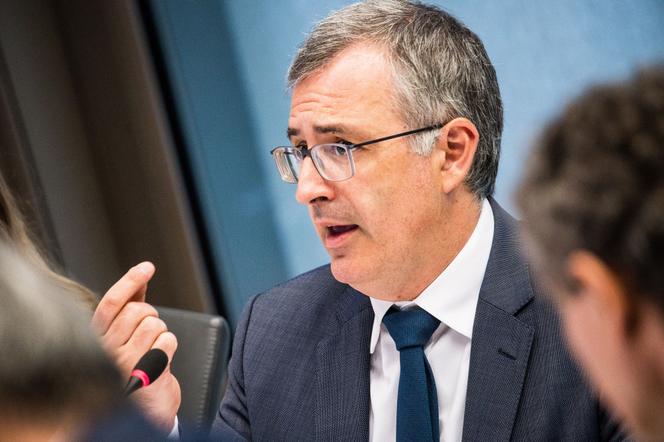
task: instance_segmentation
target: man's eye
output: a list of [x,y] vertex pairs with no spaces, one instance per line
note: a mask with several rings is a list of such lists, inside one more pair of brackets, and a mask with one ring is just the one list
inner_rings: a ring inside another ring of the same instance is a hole
[[338,156],[342,156],[346,155],[347,149],[344,145],[339,144],[335,144],[333,153],[337,155]]
[[342,139],[337,139],[339,140],[335,140],[334,144],[335,150],[334,148],[334,153],[338,156],[342,156],[346,155],[349,150],[353,149],[353,143],[350,142]]

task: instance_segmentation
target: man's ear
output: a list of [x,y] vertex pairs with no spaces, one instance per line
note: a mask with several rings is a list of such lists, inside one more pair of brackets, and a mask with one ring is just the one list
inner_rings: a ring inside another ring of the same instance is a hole
[[583,249],[570,254],[567,261],[567,270],[574,283],[576,293],[571,296],[587,297],[584,301],[588,302],[597,312],[609,328],[617,327],[616,331],[623,336],[629,336],[634,328],[635,303],[630,299],[623,283],[617,275],[600,259],[595,255]]
[[443,191],[448,194],[463,184],[464,181],[469,172],[476,152],[479,139],[479,134],[477,128],[471,121],[466,118],[455,118],[443,126],[434,150],[439,160],[436,165],[441,173]]

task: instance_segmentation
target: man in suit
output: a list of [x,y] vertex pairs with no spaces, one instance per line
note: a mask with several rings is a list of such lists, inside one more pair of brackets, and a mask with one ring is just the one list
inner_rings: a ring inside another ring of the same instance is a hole
[[622,418],[640,441],[664,441],[664,292],[664,87],[664,65],[639,72],[627,82],[595,87],[571,104],[545,131],[534,152],[519,192],[518,201],[524,215],[526,237],[538,271],[555,293],[568,342],[603,399]]
[[599,408],[562,345],[554,312],[532,283],[528,266],[519,254],[515,222],[491,197],[497,172],[502,122],[502,107],[495,72],[479,38],[450,15],[434,7],[402,1],[390,0],[357,3],[332,14],[317,25],[299,50],[288,74],[293,96],[287,133],[291,144],[272,151],[283,180],[297,184],[296,199],[308,207],[312,222],[331,258],[330,265],[308,272],[251,300],[238,324],[229,372],[229,384],[213,429],[215,436],[225,440],[546,440],[608,440],[620,437]]

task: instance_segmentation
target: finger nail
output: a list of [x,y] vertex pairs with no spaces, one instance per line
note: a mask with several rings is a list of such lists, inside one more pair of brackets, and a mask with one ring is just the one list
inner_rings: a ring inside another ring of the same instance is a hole
[[139,264],[136,267],[137,270],[145,275],[149,275],[153,273],[154,267],[151,263],[147,262],[143,262]]

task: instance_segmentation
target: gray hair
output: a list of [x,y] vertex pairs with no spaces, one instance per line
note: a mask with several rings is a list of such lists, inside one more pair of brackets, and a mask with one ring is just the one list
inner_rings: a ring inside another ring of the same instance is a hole
[[[478,198],[493,195],[499,160],[503,116],[501,99],[496,74],[480,39],[454,17],[439,8],[410,1],[388,0],[370,0],[348,6],[330,15],[317,24],[298,51],[288,73],[288,83],[291,88],[304,79],[323,68],[339,53],[352,45],[362,42],[374,43],[387,50],[387,56],[392,68],[395,87],[394,106],[408,124],[414,128],[445,122],[457,117],[466,117],[476,125],[480,135],[479,145],[470,171],[466,179],[466,185]],[[412,147],[415,152],[424,155],[431,153],[437,133],[425,133],[413,138]]]
[[0,242],[0,343],[0,416],[33,419],[37,422],[53,421],[66,416],[90,416],[113,406],[120,398],[121,387],[119,374],[100,346],[89,325],[89,307],[82,301],[77,302],[70,292],[53,282],[51,278],[4,243]]

